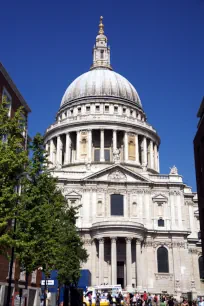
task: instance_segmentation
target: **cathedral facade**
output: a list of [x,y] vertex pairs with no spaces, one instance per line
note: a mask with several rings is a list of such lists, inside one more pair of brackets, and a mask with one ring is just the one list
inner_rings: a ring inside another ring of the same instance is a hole
[[148,123],[137,91],[130,82],[112,69],[110,62],[110,51],[104,31],[104,27],[101,16],[99,30],[93,50],[93,63],[89,71],[83,74],[73,81],[64,94],[55,122],[46,130],[45,141],[50,163],[50,170],[54,176],[59,177],[59,184],[70,205],[79,206],[77,225],[89,255],[88,262],[82,267],[89,270],[91,277],[89,285],[112,284],[120,284],[128,290],[147,291],[153,293],[167,292],[179,297],[188,292],[192,292],[194,297],[204,293],[204,287],[202,281],[202,263],[201,244],[198,238],[199,226],[199,220],[197,200],[196,194],[184,183],[176,167],[172,167],[169,174],[160,174],[159,150],[160,139],[155,129]]

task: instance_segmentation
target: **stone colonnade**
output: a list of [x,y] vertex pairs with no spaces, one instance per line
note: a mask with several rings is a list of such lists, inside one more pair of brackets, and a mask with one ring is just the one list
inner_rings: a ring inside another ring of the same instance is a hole
[[[126,279],[125,281],[128,289],[132,287],[132,261],[134,260],[132,257],[132,247],[133,243],[135,243],[136,251],[136,256],[135,260],[136,264],[136,278],[135,276],[136,281],[137,289],[141,289],[142,287],[142,276],[141,278],[142,273],[141,268],[142,268],[141,261],[142,261],[141,254],[141,240],[139,239],[135,239],[131,237],[125,237],[126,245]],[[104,243],[106,238],[93,239],[92,244],[92,253],[95,254],[96,244],[98,240],[99,250],[98,254],[99,256],[99,285],[104,283],[104,252],[105,254]],[[111,284],[113,285],[117,284],[117,237],[110,237],[111,243]],[[92,271],[94,276],[96,271]],[[94,284],[94,280],[92,278],[92,284]]]
[[[86,130],[82,131],[78,131],[59,135],[49,140],[46,145],[46,149],[49,154],[49,158],[50,162],[54,165],[58,165],[75,163],[80,162],[88,162],[90,163],[94,161],[93,150],[92,151],[93,145],[93,130]],[[139,165],[146,166],[159,172],[159,154],[157,144],[150,139],[145,136],[134,133],[129,133],[125,131],[122,131],[123,135],[122,139],[123,151],[123,157],[119,152],[119,160],[123,162],[132,162]],[[112,154],[109,161],[105,156],[105,152],[104,129],[100,129],[100,147],[98,148],[100,152],[99,160],[97,160],[101,162],[110,161],[114,161],[114,153],[119,149],[117,145],[118,141],[118,136],[120,131],[112,130],[112,145],[111,143]],[[75,133],[75,144],[73,138],[71,137],[71,133]],[[73,149],[75,153],[73,157]]]

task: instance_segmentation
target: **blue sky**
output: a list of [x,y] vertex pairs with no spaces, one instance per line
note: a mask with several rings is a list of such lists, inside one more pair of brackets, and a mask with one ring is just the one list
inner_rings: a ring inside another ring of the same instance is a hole
[[40,0],[12,0],[2,2],[0,23],[1,37],[0,60],[6,68],[32,110],[29,120],[29,132],[32,137],[37,131],[44,133],[45,129],[52,123],[60,104],[61,99],[68,84],[78,76],[88,70],[92,62],[92,49],[98,29],[99,16],[104,15],[105,32],[108,37],[111,48],[111,62],[114,70],[127,78],[137,89],[150,124],[154,126],[161,138],[160,157],[161,173],[169,173],[169,167],[176,165],[185,182],[196,191],[193,149],[193,140],[198,122],[196,116],[204,91],[204,0],[105,0],[101,1],[87,0],[64,1]]

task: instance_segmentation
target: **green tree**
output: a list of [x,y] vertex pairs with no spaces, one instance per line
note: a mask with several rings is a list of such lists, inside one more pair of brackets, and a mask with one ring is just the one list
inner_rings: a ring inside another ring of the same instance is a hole
[[[67,202],[61,191],[57,186],[57,179],[52,176],[48,170],[48,162],[46,153],[44,149],[43,137],[38,133],[34,138],[30,146],[32,154],[30,162],[26,170],[28,176],[23,179],[23,184],[22,197],[18,217],[16,239],[17,237],[17,255],[21,266],[28,274],[40,267],[47,276],[53,268],[61,270],[60,274],[64,275],[62,267],[67,260],[71,258],[69,268],[70,281],[76,280],[79,275],[80,264],[79,263],[81,259],[86,258],[83,247],[75,225],[76,210],[67,206]],[[69,239],[65,236],[68,235]]]
[[3,101],[0,105],[0,254],[6,254],[10,247],[14,246],[15,242],[14,238],[13,229],[11,222],[16,216],[17,210],[17,204],[19,200],[19,196],[16,191],[20,178],[23,173],[28,160],[27,152],[25,149],[25,141],[22,135],[25,128],[25,123],[22,119],[23,112],[23,108],[19,108],[13,117],[8,116],[9,108],[9,104],[7,101],[6,97],[3,97]]
[[60,225],[58,229],[58,245],[56,257],[56,261],[55,265],[58,271],[58,277],[60,284],[64,284],[68,286],[72,285],[76,285],[79,279],[80,275],[80,270],[82,262],[86,262],[88,257],[87,252],[83,246],[83,243],[78,233],[76,225],[77,213],[78,208],[75,208],[71,206],[63,210],[59,221]]

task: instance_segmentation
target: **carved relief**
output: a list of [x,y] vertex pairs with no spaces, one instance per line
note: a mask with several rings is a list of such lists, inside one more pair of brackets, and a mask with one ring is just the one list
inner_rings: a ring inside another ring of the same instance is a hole
[[168,279],[168,280],[172,281],[173,279],[173,274],[165,273],[155,273],[155,276],[156,280]]
[[108,178],[110,181],[114,181],[118,182],[118,181],[122,182],[121,181],[123,182],[127,180],[127,179],[125,174],[118,170],[116,170],[109,174]]
[[82,239],[83,244],[86,245],[91,245],[93,241],[91,241],[93,240],[88,238],[86,239]]

